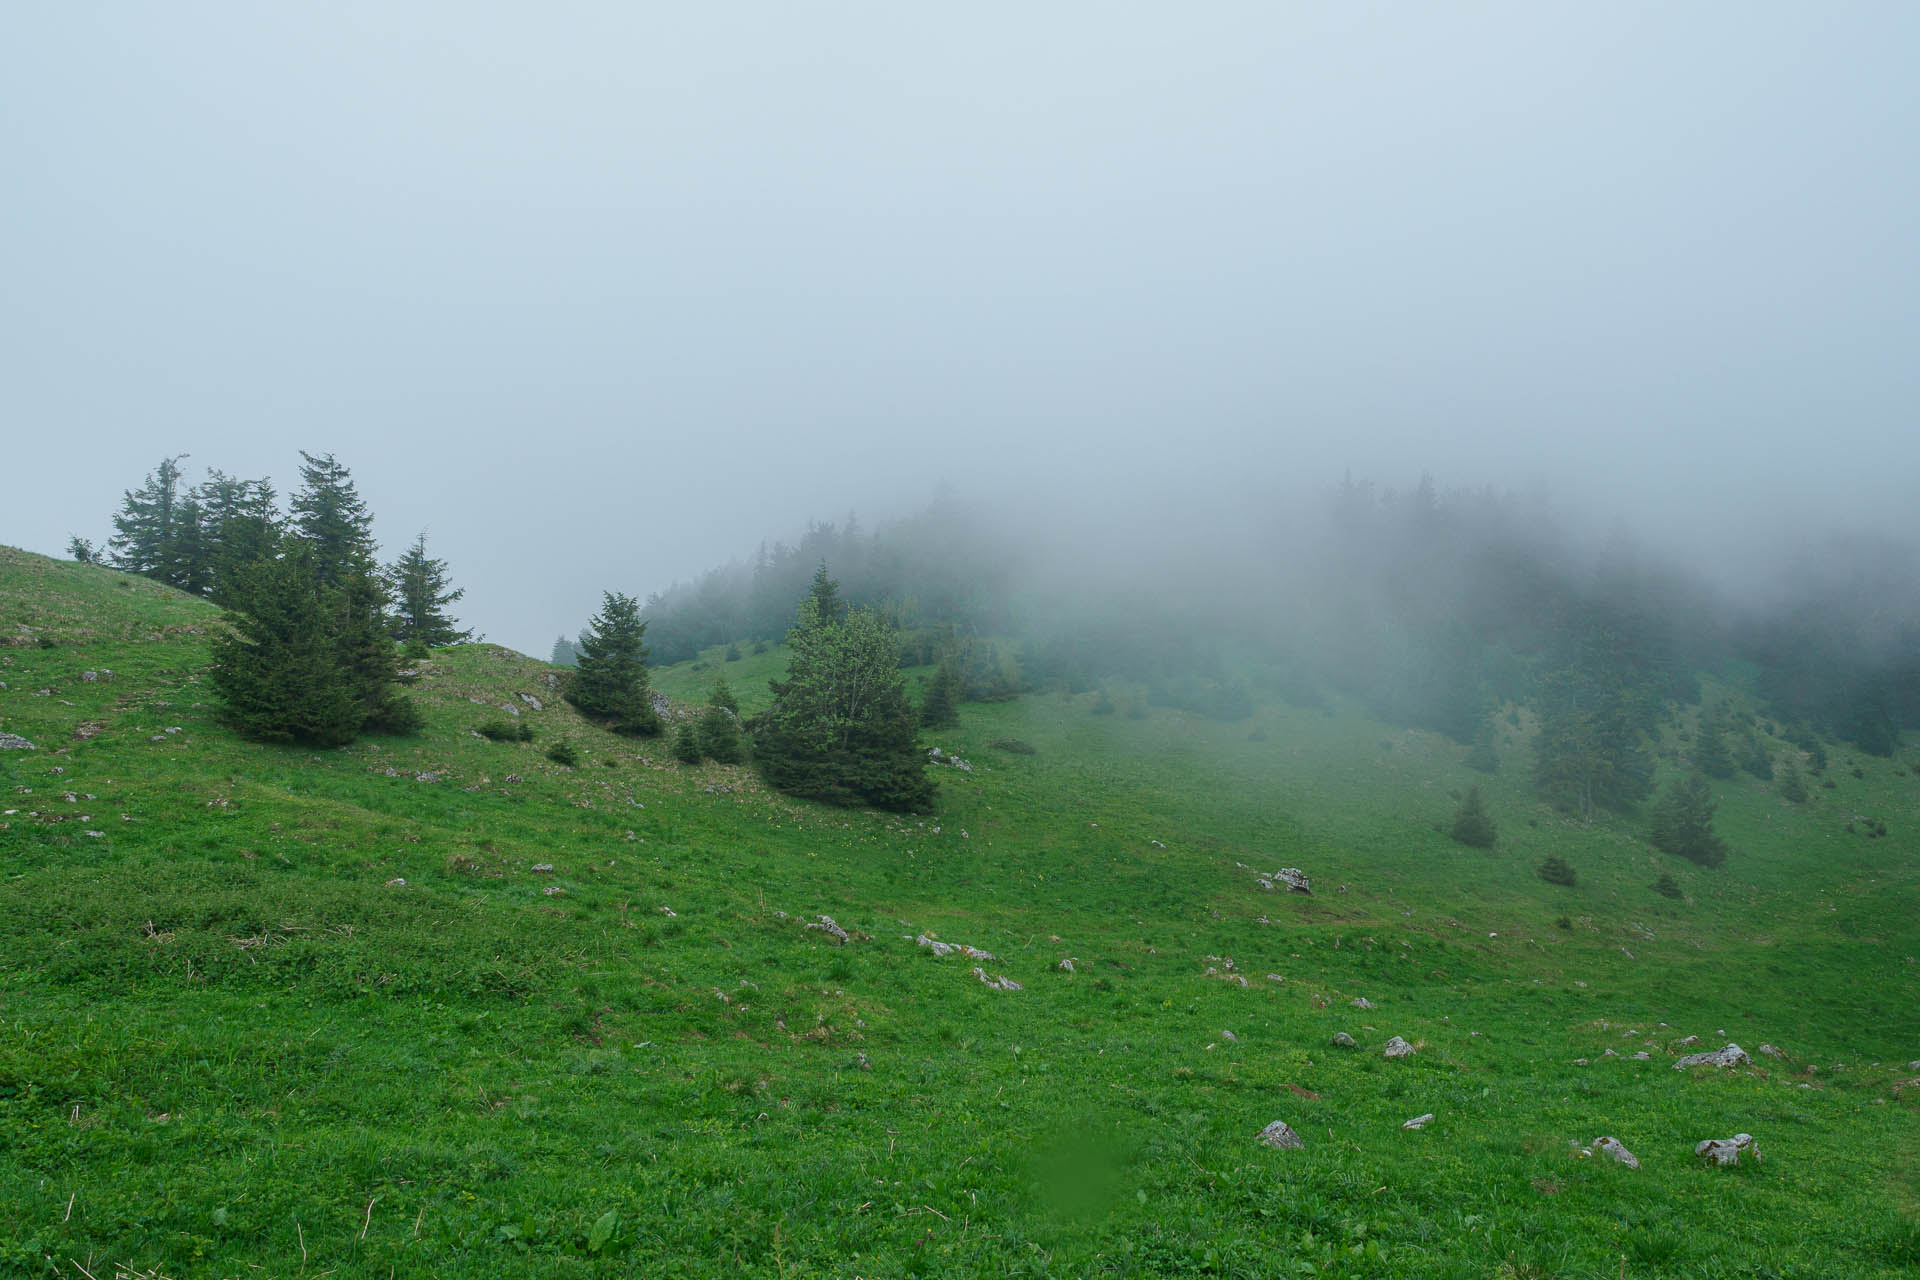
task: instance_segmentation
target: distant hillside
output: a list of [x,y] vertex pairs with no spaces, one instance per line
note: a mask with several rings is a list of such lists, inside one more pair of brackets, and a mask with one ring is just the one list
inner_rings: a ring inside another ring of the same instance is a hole
[[[1836,745],[1801,803],[1747,771],[1712,784],[1731,857],[1712,872],[1649,846],[1644,813],[1573,820],[1538,799],[1526,769],[1538,717],[1514,703],[1492,716],[1491,774],[1443,734],[1386,724],[1337,688],[1307,707],[1257,687],[1236,724],[1140,700],[1123,683],[963,707],[960,727],[926,738],[944,754],[937,814],[923,820],[799,804],[764,790],[747,767],[675,765],[663,745],[604,734],[554,696],[563,671],[488,644],[437,650],[413,672],[427,731],[323,752],[247,744],[220,729],[204,682],[213,607],[111,572],[0,550],[0,729],[33,742],[0,758],[0,1271],[150,1275],[606,1275],[1609,1276],[1627,1274],[1908,1276],[1920,1261],[1920,1040],[1920,755],[1875,758]],[[683,709],[723,670],[751,712],[783,657],[714,648],[654,676]],[[1682,776],[1699,722],[1690,710],[1654,726],[1656,782]],[[1485,853],[1444,834],[1468,786],[1480,787],[1499,836]],[[1712,1169],[1694,1144],[1750,1132],[1766,1160]],[[1706,674],[1702,701],[1751,727],[1755,693]],[[1753,1058],[1735,1070],[1673,1068],[1679,1055],[1734,1041]],[[489,742],[477,730],[499,718],[531,726],[532,742]],[[1312,895],[1262,887],[1281,866],[1304,870]],[[1255,1137],[1278,1120],[1305,1146],[1275,1151]],[[1629,1170],[1593,1144],[1605,1134],[1639,1157]],[[1541,878],[1549,856],[1576,872],[1572,886]],[[571,768],[545,754],[563,739],[579,753]]]

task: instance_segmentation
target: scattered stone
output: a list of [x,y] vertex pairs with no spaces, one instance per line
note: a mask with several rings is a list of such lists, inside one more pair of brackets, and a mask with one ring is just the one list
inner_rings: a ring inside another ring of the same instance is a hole
[[946,956],[957,949],[950,944],[934,939],[923,933],[916,938],[916,943],[919,947],[930,950],[935,956]]
[[1736,1044],[1731,1042],[1716,1051],[1686,1055],[1674,1063],[1674,1069],[1684,1069],[1704,1065],[1731,1068],[1750,1064],[1750,1057]]
[[1770,1057],[1785,1060],[1788,1055],[1782,1050],[1771,1044],[1764,1043],[1759,1045],[1757,1051]]
[[519,693],[520,700],[536,712],[544,709],[542,701],[533,695],[525,693]]
[[991,962],[998,959],[993,953],[964,944],[960,944],[955,948],[966,958],[987,962]]
[[511,716],[518,718],[521,714],[519,708],[510,703],[501,703],[499,709]]
[[1584,1067],[1589,1065],[1589,1059],[1582,1057],[1573,1060],[1573,1065]]
[[982,983],[994,989],[1004,991],[1018,991],[1022,989],[1021,984],[1003,976],[989,976],[983,968],[975,967],[972,971],[975,977]]
[[1403,1123],[1401,1129],[1410,1131],[1423,1129],[1436,1118],[1433,1113],[1426,1113],[1415,1117]]
[[428,771],[415,774],[415,780],[422,783],[437,783],[440,779],[440,775],[436,773]]
[[1696,1145],[1695,1155],[1717,1166],[1728,1167],[1738,1166],[1742,1151],[1748,1152],[1756,1164],[1763,1159],[1754,1137],[1745,1133],[1739,1133],[1728,1139],[1704,1140]]
[[1056,969],[1061,972],[1070,973],[1076,972],[1074,962],[1072,957],[1064,958],[1057,964]]
[[1237,1037],[1233,1031],[1228,1029],[1222,1031],[1222,1037],[1225,1042],[1237,1042]]
[[868,1056],[863,1052],[858,1052],[856,1056],[856,1064],[858,1070],[865,1071],[871,1071],[872,1067]]
[[385,887],[407,887],[407,882],[404,878],[396,877],[385,882]]
[[661,914],[670,918],[677,917],[677,912],[665,905],[661,905],[658,909]]
[[967,761],[959,757],[947,754],[937,747],[932,747],[929,751],[929,757],[932,763],[947,766],[968,773],[973,772],[973,766]]
[[806,928],[825,932],[842,944],[851,941],[849,934],[830,917],[825,915],[817,917],[817,922],[810,922],[806,924]]
[[1342,1031],[1334,1034],[1331,1042],[1334,1046],[1351,1049],[1359,1048],[1357,1042],[1348,1032]]
[[37,750],[36,746],[26,738],[10,733],[0,733],[0,750]]
[[1284,1122],[1276,1120],[1264,1128],[1257,1136],[1257,1142],[1274,1149],[1300,1149],[1304,1147],[1304,1142],[1296,1132]]
[[553,873],[555,870],[554,864],[549,863],[534,864],[530,869],[533,873]]
[[1640,1162],[1620,1140],[1611,1136],[1602,1136],[1593,1140],[1592,1146],[1594,1150],[1602,1153],[1631,1169],[1640,1169]]
[[510,784],[519,783],[523,781],[522,777],[517,774],[510,774],[505,777],[504,782]]
[[1646,1051],[1639,1051],[1632,1055],[1634,1060],[1650,1060],[1652,1055]]
[[1414,1047],[1402,1038],[1396,1035],[1390,1038],[1384,1048],[1384,1056],[1389,1059],[1398,1059],[1412,1056],[1415,1052]]
[[97,682],[99,675],[97,671],[91,670],[82,672],[81,677],[82,681],[89,683]]
[[1357,997],[1349,1002],[1355,1008],[1366,1010],[1370,1010],[1376,1007],[1372,1002],[1363,997]]
[[1311,896],[1310,882],[1305,873],[1296,868],[1282,868],[1272,873],[1260,875],[1259,880],[1264,890],[1273,891],[1283,888],[1295,892]]
[[1700,1043],[1700,1038],[1696,1035],[1690,1035],[1676,1042],[1679,1047],[1686,1047],[1696,1045]]
[[565,894],[566,890],[560,886],[556,885],[549,885],[542,889],[543,894],[550,896],[560,896]]

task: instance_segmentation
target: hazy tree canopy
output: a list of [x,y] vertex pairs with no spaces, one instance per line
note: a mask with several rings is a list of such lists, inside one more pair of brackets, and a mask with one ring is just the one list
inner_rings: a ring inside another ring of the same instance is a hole
[[837,620],[822,610],[822,600],[832,601],[835,593],[811,589],[799,608],[797,623],[786,639],[792,651],[786,679],[770,685],[775,701],[752,723],[755,762],[771,785],[793,794],[841,805],[864,805],[898,811],[923,810],[931,805],[933,788],[917,738],[916,718],[899,671],[897,635],[876,612],[866,608],[854,609]]
[[459,628],[445,607],[465,597],[464,589],[450,589],[446,561],[428,556],[425,535],[423,531],[411,546],[387,571],[387,580],[394,597],[392,628],[394,637],[403,643],[417,643],[430,648],[444,647],[473,639],[471,630]]
[[238,571],[229,591],[233,628],[214,642],[213,686],[224,702],[223,718],[242,735],[260,740],[329,746],[347,743],[363,732],[412,732],[420,726],[417,711],[396,691],[397,657],[385,630],[383,588],[364,572],[330,587],[320,583],[309,548],[298,543],[286,556],[258,560]]
[[637,601],[623,593],[606,592],[603,607],[580,637],[577,668],[568,683],[566,698],[585,715],[607,721],[616,732],[648,736],[660,733],[662,725],[652,703],[646,668],[648,652],[644,640],[648,624],[639,619]]
[[1539,696],[1540,727],[1535,742],[1534,783],[1553,804],[1591,820],[1596,808],[1629,810],[1651,791],[1653,763],[1644,741],[1659,701],[1646,689],[1634,683],[1631,671],[1622,667],[1604,634],[1592,637],[1576,662],[1555,672],[1544,681]]
[[125,571],[152,577],[174,586],[180,539],[180,463],[186,454],[164,458],[137,489],[125,491],[120,511],[113,516],[114,533],[109,542],[114,566]]
[[358,571],[375,572],[375,542],[372,531],[372,515],[355,489],[348,470],[329,453],[316,456],[301,450],[302,488],[294,494],[290,504],[295,531],[310,545],[315,571],[322,585],[328,585]]
[[1651,841],[1658,848],[1709,868],[1721,866],[1729,853],[1725,842],[1712,831],[1711,825],[1717,806],[1705,777],[1696,772],[1684,781],[1673,784],[1655,806],[1651,821]]

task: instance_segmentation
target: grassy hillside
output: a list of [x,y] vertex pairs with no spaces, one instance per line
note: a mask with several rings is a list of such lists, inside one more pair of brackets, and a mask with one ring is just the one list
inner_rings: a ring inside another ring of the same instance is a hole
[[[937,817],[830,811],[768,794],[746,769],[674,765],[664,744],[615,739],[583,723],[555,695],[551,667],[489,645],[438,652],[418,670],[427,733],[320,753],[243,744],[217,726],[203,680],[213,608],[135,579],[0,549],[0,728],[37,743],[0,760],[0,1272],[32,1276],[771,1275],[1897,1276],[1920,1266],[1920,1083],[1920,918],[1920,763],[1835,756],[1803,806],[1747,776],[1715,787],[1734,857],[1711,873],[1654,852],[1636,821],[1573,824],[1535,802],[1524,783],[1525,715],[1504,726],[1497,776],[1469,772],[1462,749],[1353,714],[1262,706],[1252,723],[1222,725],[1171,712],[1096,717],[1086,695],[964,708],[962,728],[928,738],[973,766],[944,772]],[[691,705],[721,669],[750,711],[780,668],[780,652],[658,672],[658,687]],[[1471,852],[1440,835],[1465,787],[1478,784],[1501,828],[1495,851]],[[1671,1068],[1692,1037],[1786,1051],[1734,1072]],[[1695,1141],[1751,1132],[1766,1162],[1702,1168]],[[509,706],[536,729],[533,744],[494,744],[473,732]],[[1313,877],[1312,897],[1264,891],[1256,875],[1286,865]],[[1267,1150],[1254,1136],[1276,1119],[1299,1131],[1303,1150]],[[1603,1133],[1620,1137],[1645,1167],[1582,1154]],[[916,946],[920,934],[993,952],[988,962]],[[1549,853],[1578,869],[1571,889],[1534,874]],[[573,769],[543,755],[563,736],[583,753]],[[1662,870],[1679,879],[1680,901],[1651,890]],[[1383,1058],[1395,1034],[1417,1053]]]

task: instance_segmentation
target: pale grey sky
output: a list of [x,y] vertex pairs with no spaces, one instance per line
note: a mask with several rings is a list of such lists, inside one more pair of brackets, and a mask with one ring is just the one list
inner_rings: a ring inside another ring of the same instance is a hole
[[1348,467],[1382,481],[1543,485],[1584,506],[1710,545],[1750,522],[1908,523],[1920,474],[1920,7],[1912,4],[865,4],[58,3],[0,12],[0,541],[58,554],[70,532],[102,538],[117,498],[166,453],[292,486],[299,447],[349,464],[392,550],[424,527],[469,593],[464,616],[496,640],[536,652],[585,621],[604,587],[645,593],[851,507],[869,522],[921,504],[941,481],[1077,513],[1121,505],[1159,479],[1215,475],[1234,487],[1321,484]]

